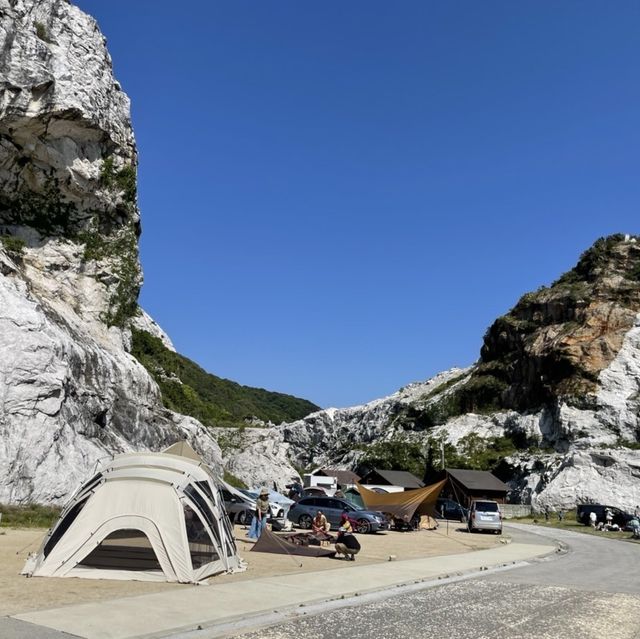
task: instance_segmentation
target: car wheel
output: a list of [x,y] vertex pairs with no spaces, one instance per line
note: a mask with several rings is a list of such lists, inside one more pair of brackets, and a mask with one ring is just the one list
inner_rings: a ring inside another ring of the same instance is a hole
[[237,523],[241,525],[245,525],[247,522],[247,515],[246,511],[241,511],[237,514],[236,519]]
[[300,528],[306,529],[310,529],[312,525],[312,519],[309,515],[305,514],[304,514],[299,517],[298,523]]
[[365,519],[358,519],[356,525],[356,531],[361,534],[364,534],[370,532],[371,528],[371,524]]

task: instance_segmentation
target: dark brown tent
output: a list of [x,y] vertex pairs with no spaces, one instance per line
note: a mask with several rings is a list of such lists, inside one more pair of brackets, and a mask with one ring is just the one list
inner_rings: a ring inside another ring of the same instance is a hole
[[297,545],[288,539],[297,535],[281,536],[276,535],[268,529],[264,529],[258,540],[253,546],[252,551],[281,554],[286,554],[316,557],[335,556],[335,550],[318,546],[304,545]]

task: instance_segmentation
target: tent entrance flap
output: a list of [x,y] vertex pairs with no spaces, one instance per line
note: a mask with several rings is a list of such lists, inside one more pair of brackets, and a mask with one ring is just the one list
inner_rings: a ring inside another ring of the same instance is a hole
[[140,570],[144,571],[153,570],[161,571],[162,568],[147,536],[139,530],[129,529],[131,530],[118,530],[110,534],[78,564],[85,567],[98,568],[104,570]]

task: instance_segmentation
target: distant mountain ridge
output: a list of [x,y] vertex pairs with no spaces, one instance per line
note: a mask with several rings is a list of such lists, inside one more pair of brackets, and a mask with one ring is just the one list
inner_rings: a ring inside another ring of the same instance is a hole
[[288,395],[240,385],[235,382],[218,377],[204,370],[194,362],[165,346],[160,338],[142,330],[133,328],[131,353],[143,364],[158,384],[164,405],[173,411],[193,417],[206,426],[217,427],[247,425],[259,421],[277,424],[302,418],[320,409],[314,403]]

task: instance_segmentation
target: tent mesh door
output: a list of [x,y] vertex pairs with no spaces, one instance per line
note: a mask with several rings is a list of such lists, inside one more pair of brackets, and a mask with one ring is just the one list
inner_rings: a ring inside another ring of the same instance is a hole
[[123,529],[113,532],[108,536],[86,557],[81,561],[80,565],[94,568],[120,570],[162,570],[154,551],[146,535],[140,531]]
[[198,514],[189,506],[189,505],[185,504],[183,506],[184,510],[185,524],[191,559],[193,569],[197,569],[204,565],[219,559],[220,558],[216,548]]

